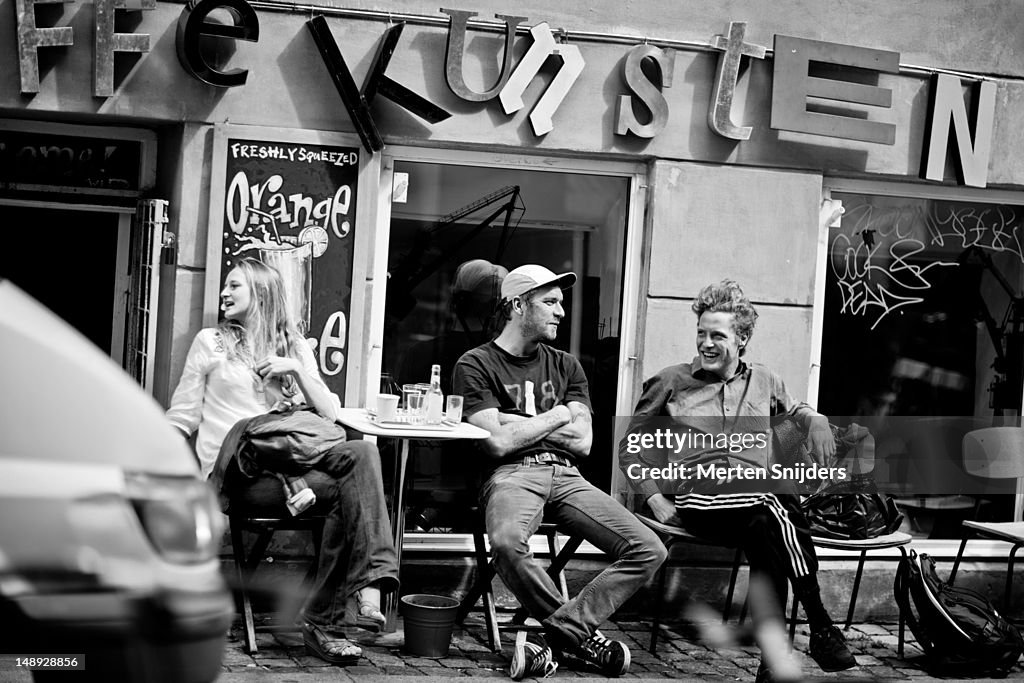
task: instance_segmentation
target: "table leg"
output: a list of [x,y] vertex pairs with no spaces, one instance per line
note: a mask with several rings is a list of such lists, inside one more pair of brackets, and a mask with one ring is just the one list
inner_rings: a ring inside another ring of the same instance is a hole
[[[401,568],[402,550],[406,512],[404,502],[404,493],[407,464],[409,457],[410,445],[408,439],[399,439],[400,446],[396,454],[392,494],[391,522],[394,545],[398,567]],[[387,621],[385,632],[395,632],[397,624],[398,593],[390,593],[383,597],[384,611]]]

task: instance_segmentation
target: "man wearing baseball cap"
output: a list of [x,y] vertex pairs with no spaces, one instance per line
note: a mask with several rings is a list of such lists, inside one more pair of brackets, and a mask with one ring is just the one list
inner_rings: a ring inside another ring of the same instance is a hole
[[[603,637],[596,628],[609,617],[654,574],[665,558],[664,547],[656,535],[613,499],[583,478],[575,464],[589,455],[593,434],[587,379],[577,358],[550,346],[564,317],[562,290],[572,287],[577,278],[573,272],[557,274],[540,265],[523,265],[509,272],[501,284],[502,310],[507,323],[496,338],[463,354],[454,369],[454,392],[464,396],[464,419],[489,431],[492,436],[480,442],[485,471],[481,497],[496,570],[516,597],[544,627],[546,638],[517,639],[510,670],[513,679],[550,676],[557,667],[555,652],[582,660],[610,676],[619,676],[629,669],[630,653],[626,644]],[[559,527],[592,543],[614,557],[614,561],[567,603],[547,573],[535,562],[528,543],[546,513]]]

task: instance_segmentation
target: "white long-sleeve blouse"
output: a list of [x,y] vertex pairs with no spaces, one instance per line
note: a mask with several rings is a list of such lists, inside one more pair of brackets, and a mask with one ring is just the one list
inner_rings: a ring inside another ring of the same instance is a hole
[[[204,478],[209,476],[215,464],[221,444],[230,428],[239,420],[266,413],[283,397],[278,381],[264,383],[253,370],[240,361],[228,359],[225,345],[217,328],[205,328],[197,334],[189,350],[183,371],[166,415],[173,425],[190,435],[198,429],[196,449]],[[324,384],[311,349],[305,344],[297,344],[299,360],[312,381],[319,382],[333,399],[335,415],[324,415],[329,419],[336,419],[341,402]],[[306,402],[300,391],[289,399],[297,403]]]

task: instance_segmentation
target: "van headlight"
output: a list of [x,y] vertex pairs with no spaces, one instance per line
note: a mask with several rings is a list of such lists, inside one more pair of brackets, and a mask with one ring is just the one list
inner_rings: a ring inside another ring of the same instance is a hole
[[202,563],[216,557],[224,528],[216,496],[206,482],[190,477],[171,477],[141,473],[125,473],[126,492],[151,543],[169,561],[184,564]]

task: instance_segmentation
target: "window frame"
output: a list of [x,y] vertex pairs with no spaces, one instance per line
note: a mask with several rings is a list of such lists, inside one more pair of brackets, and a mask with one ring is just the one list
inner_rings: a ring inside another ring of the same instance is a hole
[[382,155],[376,212],[375,238],[371,250],[365,300],[369,302],[367,358],[360,399],[364,405],[368,397],[376,394],[382,365],[388,253],[391,219],[391,202],[395,162],[402,162],[491,167],[528,171],[585,174],[623,177],[629,181],[629,205],[626,217],[623,274],[623,292],[620,316],[620,343],[616,398],[616,414],[628,414],[632,409],[632,389],[634,376],[638,368],[640,320],[625,313],[639,310],[641,297],[642,245],[646,201],[647,169],[644,163],[598,159],[571,158],[492,151],[453,150],[390,145]]
[[[1014,204],[1024,207],[1024,191],[944,185],[928,185],[893,181],[824,177],[822,185],[822,201],[830,199],[833,192],[868,195],[994,204]],[[819,234],[815,279],[815,290],[812,335],[812,355],[809,381],[808,402],[817,406],[824,321],[824,307],[828,262],[828,226],[823,226]],[[914,547],[920,552],[925,552],[939,561],[951,560],[956,557],[960,539],[925,539],[914,539]],[[1005,542],[973,539],[968,559],[974,563],[1001,561],[1005,558]],[[887,559],[898,560],[898,554],[894,550],[886,552]],[[820,555],[844,557],[838,550]],[[1024,270],[1016,286],[1024,288]]]
[[[822,201],[830,199],[833,192],[856,194],[994,204],[1015,204],[1024,207],[1024,191],[993,189],[984,189],[945,185],[928,185],[860,179],[825,178],[822,183]],[[828,226],[822,226],[818,236],[812,328],[811,359],[808,387],[808,403],[813,406],[817,405],[819,389],[824,320],[824,305],[827,280],[828,258]],[[1024,289],[1024,274],[1016,285]]]

